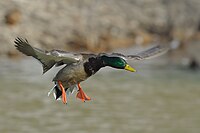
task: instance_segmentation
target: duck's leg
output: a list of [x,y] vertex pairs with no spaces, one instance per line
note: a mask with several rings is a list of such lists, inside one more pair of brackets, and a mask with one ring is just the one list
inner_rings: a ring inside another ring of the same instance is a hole
[[66,93],[61,81],[58,81],[58,84],[62,92],[62,101],[65,105],[67,102],[67,100]]
[[80,83],[78,83],[78,87],[79,89],[76,97],[80,99],[84,102],[86,101],[84,100],[91,100],[91,98],[85,94],[85,93],[82,89],[80,85]]

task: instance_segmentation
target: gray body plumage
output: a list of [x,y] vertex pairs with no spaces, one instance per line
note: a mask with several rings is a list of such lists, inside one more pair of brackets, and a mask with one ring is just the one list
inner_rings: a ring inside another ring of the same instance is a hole
[[67,65],[60,70],[53,79],[53,81],[61,81],[63,82],[63,86],[66,88],[67,88],[73,85],[80,83],[82,81],[86,80],[88,78],[87,74],[84,69],[83,63],[85,62],[83,60],[82,62],[74,63],[73,63],[69,65]]

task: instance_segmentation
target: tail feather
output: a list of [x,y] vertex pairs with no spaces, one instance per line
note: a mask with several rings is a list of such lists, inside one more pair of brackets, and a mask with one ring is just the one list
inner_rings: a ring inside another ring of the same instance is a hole
[[74,85],[70,87],[66,90],[67,97],[68,97],[76,91],[78,91],[78,89],[77,85]]
[[50,96],[50,95],[54,89],[57,85],[56,85],[51,89],[50,90],[48,93],[48,96]]
[[55,87],[54,91],[55,89],[54,94],[54,98],[57,100],[59,100],[60,96],[61,98],[62,92],[58,87],[59,86],[55,86]]
[[[58,85],[57,82],[55,82],[55,86],[48,92],[48,97],[53,92],[54,98],[55,98],[55,100],[60,100],[61,99],[62,92]],[[68,90],[68,88],[65,88],[65,91],[67,91]],[[54,91],[54,92],[53,91]]]
[[[56,100],[60,100],[60,97],[62,94],[61,90],[58,88],[57,84],[52,89],[50,89],[50,91],[48,92],[48,96],[50,96],[50,95],[53,92],[54,97]],[[53,91],[54,91],[54,92]]]
[[[56,82],[55,81],[55,85],[48,93],[48,97],[53,91],[54,98],[57,100],[61,100],[62,91],[61,90]],[[74,85],[68,88],[65,88],[66,93],[67,97],[68,97],[76,91],[78,91],[78,89],[77,85]]]

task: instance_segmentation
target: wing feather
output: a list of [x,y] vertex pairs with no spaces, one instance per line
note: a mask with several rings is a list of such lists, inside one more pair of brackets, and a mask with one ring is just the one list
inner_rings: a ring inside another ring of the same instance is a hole
[[134,55],[127,55],[126,57],[127,59],[131,59],[140,60],[153,58],[161,55],[167,52],[168,50],[167,46],[165,45],[159,45],[155,46],[151,48],[146,50]]
[[126,60],[140,60],[152,58],[163,54],[167,52],[169,49],[166,45],[158,45],[156,46],[155,46],[151,48],[144,51],[140,52],[137,54],[130,55],[126,55],[119,53],[113,53],[109,55],[111,56],[117,56],[122,58]]
[[42,50],[38,48],[32,47],[26,39],[18,38],[16,38],[14,42],[16,44],[15,46],[19,51],[28,56],[31,56],[38,60],[42,63],[43,67],[43,73],[47,72],[50,69],[56,64],[69,64],[73,63],[78,62],[81,60],[82,60],[82,55],[68,52],[66,52],[58,50],[54,50],[50,51]]

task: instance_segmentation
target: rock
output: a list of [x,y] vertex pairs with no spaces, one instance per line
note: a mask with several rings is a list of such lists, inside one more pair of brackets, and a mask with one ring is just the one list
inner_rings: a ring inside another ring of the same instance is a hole
[[6,24],[11,25],[16,25],[18,22],[19,24],[19,22],[21,19],[21,12],[17,9],[14,9],[10,10],[6,13],[5,18],[5,20]]
[[[199,24],[200,5],[199,0],[193,0],[187,1],[177,0],[176,2],[168,0],[122,0],[78,0],[46,1],[16,0],[12,1],[12,5],[9,0],[0,0],[0,18],[5,18],[5,21],[0,21],[1,32],[0,33],[0,52],[6,54],[11,50],[15,51],[15,47],[8,47],[14,40],[18,36],[27,38],[32,45],[36,47],[40,47],[45,49],[60,48],[66,50],[74,49],[84,51],[86,50],[91,51],[102,51],[111,50],[116,48],[127,47],[136,44],[146,45],[162,38],[176,39],[181,41],[187,39],[187,40],[192,39],[193,33],[197,32]],[[8,28],[5,23],[10,26],[16,26],[13,28]],[[200,38],[200,35],[196,35],[196,38]]]
[[154,35],[151,34],[147,32],[140,30],[141,31],[137,31],[136,34],[135,43],[141,45],[148,45],[148,44],[153,42],[155,39]]
[[198,70],[200,66],[196,59],[194,58],[195,57],[191,58],[189,65],[189,68],[192,70]]
[[15,51],[8,51],[7,54],[8,57],[11,58],[18,58],[19,56],[19,52]]

